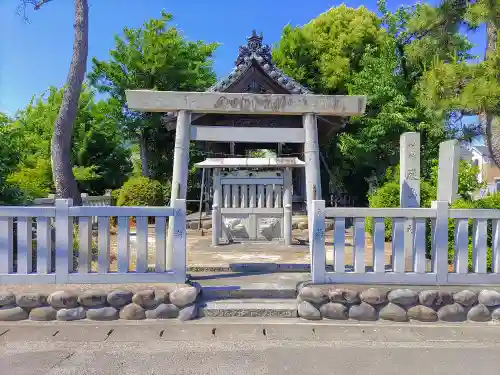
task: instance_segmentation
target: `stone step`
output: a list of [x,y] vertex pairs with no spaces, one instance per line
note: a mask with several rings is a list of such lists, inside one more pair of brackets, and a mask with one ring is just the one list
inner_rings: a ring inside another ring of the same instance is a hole
[[202,317],[270,317],[293,318],[297,317],[297,306],[296,299],[232,299],[228,300],[206,301],[200,304],[199,315]]
[[285,264],[283,263],[231,263],[230,265],[224,266],[196,265],[187,265],[187,273],[212,272],[243,272],[245,273],[270,272],[280,273],[285,272],[310,272],[310,264],[302,263],[298,263],[294,264],[290,263]]
[[278,299],[296,298],[297,287],[303,283],[311,280],[309,273],[294,273],[290,272],[274,273],[245,273],[237,272],[235,273],[222,273],[218,274],[202,273],[192,273],[190,280],[195,283],[199,284],[202,290],[202,298],[206,300],[247,299],[263,298]]
[[203,299],[208,301],[217,300],[254,299],[295,299],[297,292],[296,286],[287,286],[280,284],[258,283],[252,283],[252,284],[233,286],[203,286],[201,294]]

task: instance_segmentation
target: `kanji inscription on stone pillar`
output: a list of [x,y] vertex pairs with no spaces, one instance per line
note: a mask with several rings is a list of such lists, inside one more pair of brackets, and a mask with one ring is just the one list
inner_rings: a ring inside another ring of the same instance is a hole
[[[416,208],[420,206],[420,134],[416,132],[409,132],[401,135],[400,142],[400,206],[403,208]],[[405,259],[411,259],[413,247],[414,220],[406,220],[405,227],[405,237],[404,242],[405,246]]]

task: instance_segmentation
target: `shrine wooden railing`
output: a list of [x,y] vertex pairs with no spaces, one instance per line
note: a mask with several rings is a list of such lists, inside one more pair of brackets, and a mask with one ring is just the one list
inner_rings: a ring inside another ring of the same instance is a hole
[[[184,200],[175,200],[172,207],[158,207],[72,206],[71,200],[56,199],[54,206],[34,207],[0,206],[0,284],[27,283],[33,284],[40,283],[100,283],[185,282],[186,272],[186,206]],[[174,227],[173,251],[170,255],[166,250],[166,239],[167,217]],[[148,250],[149,237],[154,237],[155,251]],[[92,227],[92,217],[97,217],[98,226],[96,234]],[[149,268],[149,257],[154,259],[154,269]],[[135,224],[135,233],[131,228],[131,224]],[[131,246],[132,239],[136,246]]]
[[[500,210],[482,209],[450,209],[447,202],[434,202],[433,208],[325,208],[325,201],[313,201],[311,239],[310,243],[312,279],[314,283],[368,283],[429,285],[500,284]],[[325,218],[334,218],[334,227],[331,246],[326,244],[330,241],[325,232]],[[353,231],[352,244],[346,243],[345,222],[346,218],[353,218]],[[409,221],[413,222],[409,248],[405,244],[405,224]],[[390,241],[386,241],[386,220],[392,224]],[[367,218],[371,218],[371,235],[367,235],[365,226]],[[352,262],[345,262],[346,257],[352,257]],[[331,264],[327,264],[326,258],[332,259]]]

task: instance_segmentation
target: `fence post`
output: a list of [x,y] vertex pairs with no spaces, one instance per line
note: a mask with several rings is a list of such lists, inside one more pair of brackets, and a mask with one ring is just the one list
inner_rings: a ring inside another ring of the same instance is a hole
[[219,244],[219,239],[220,229],[219,227],[221,223],[220,216],[220,210],[218,204],[214,204],[213,206],[212,213],[212,246],[218,246]]
[[0,274],[8,274],[13,272],[13,252],[14,238],[13,221],[13,217],[0,217]]
[[432,240],[432,257],[433,270],[436,274],[436,279],[437,285],[442,285],[447,283],[448,273],[448,218],[449,214],[447,201],[434,201],[432,204],[432,208],[436,209],[436,219],[433,227]]
[[105,192],[104,197],[106,197],[106,199],[105,201],[107,205],[111,206],[113,202],[112,191],[111,189],[107,189]]
[[81,196],[82,204],[83,205],[89,205],[88,198],[88,193],[81,193],[80,196]]
[[325,242],[325,200],[313,200],[311,205],[312,209],[307,215],[311,215],[310,223],[313,225],[310,231],[310,237],[309,241],[310,245],[311,265],[311,270],[312,282],[316,284],[323,283],[325,282],[326,263]]
[[68,273],[72,271],[73,267],[73,218],[69,216],[69,209],[72,205],[72,199],[55,199],[55,255],[56,259],[55,263],[56,267],[55,271],[56,275],[56,283],[59,284],[67,283],[68,277]]
[[283,235],[285,243],[285,245],[290,246],[292,243],[292,173],[291,168],[287,167],[285,170],[284,177],[283,205],[284,209],[284,221],[283,225],[284,231]]
[[172,270],[175,275],[179,275],[179,282],[186,282],[186,267],[187,259],[186,261],[187,252],[186,229],[186,199],[175,199],[172,206],[174,210],[173,223],[173,230],[172,232],[174,237],[172,243]]
[[171,263],[172,261],[172,270],[175,276],[179,275],[178,281],[184,283],[186,279],[186,267],[187,259],[186,261],[187,252],[186,229],[186,199],[175,199],[172,206],[174,210],[173,223],[173,249]]
[[287,246],[291,246],[292,244],[292,205],[289,203],[287,203],[284,208],[284,221],[283,225],[284,231],[283,235],[285,244]]

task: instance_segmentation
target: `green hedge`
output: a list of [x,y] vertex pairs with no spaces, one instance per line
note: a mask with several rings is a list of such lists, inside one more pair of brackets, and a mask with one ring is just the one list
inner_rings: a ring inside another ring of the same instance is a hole
[[126,181],[120,190],[117,201],[117,206],[161,206],[166,204],[165,196],[165,187],[158,181],[150,179],[141,176],[139,177],[133,177]]

